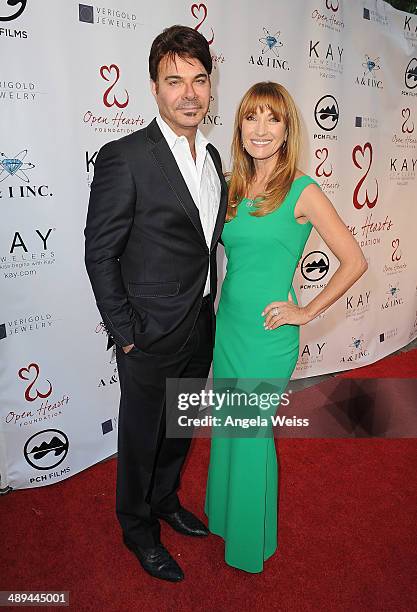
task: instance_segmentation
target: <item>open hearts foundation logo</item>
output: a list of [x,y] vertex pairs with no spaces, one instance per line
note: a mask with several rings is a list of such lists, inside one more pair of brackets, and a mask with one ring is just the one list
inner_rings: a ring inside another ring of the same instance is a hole
[[103,101],[104,105],[108,108],[115,106],[120,109],[124,108],[128,105],[129,101],[129,95],[126,89],[124,90],[125,94],[125,100],[123,101],[118,100],[115,93],[112,91],[117,84],[120,78],[120,69],[116,64],[112,64],[109,66],[104,65],[100,67],[100,76],[106,81],[110,83],[110,85],[105,91],[103,95]]
[[47,398],[51,395],[53,387],[51,382],[47,379],[38,383],[40,371],[39,365],[35,363],[30,363],[27,367],[23,367],[18,371],[18,375],[21,380],[29,382],[24,395],[27,402],[32,402],[39,398],[43,399]]
[[331,176],[333,171],[333,166],[328,160],[329,155],[329,151],[327,147],[324,147],[320,149],[316,149],[315,153],[315,157],[319,160],[319,164],[316,166],[315,173],[318,178],[323,177],[323,176],[327,178]]
[[411,111],[410,108],[403,108],[402,111],[402,116],[404,120],[402,124],[402,128],[401,129],[402,133],[410,134],[414,132],[414,122],[410,119],[411,115]]
[[[191,9],[191,13],[194,18],[198,21],[197,25],[193,28],[197,31],[199,31],[201,27],[206,20],[208,11],[205,4],[201,3],[202,4],[192,4]],[[211,39],[205,36],[209,45],[213,44],[214,38],[214,33],[213,28],[210,28],[211,32]],[[201,33],[204,35],[202,31]]]
[[333,12],[337,12],[339,8],[339,0],[326,0],[325,4],[327,9],[333,11]]
[[[377,179],[374,179],[376,187],[375,192],[375,197],[370,199],[366,183],[372,165],[373,157],[373,151],[371,143],[367,142],[364,146],[358,145],[355,146],[352,152],[352,159],[355,166],[365,172],[355,187],[353,194],[353,203],[355,208],[361,210],[365,205],[369,208],[373,208],[377,204],[379,192]],[[362,187],[364,187],[365,193],[361,192]],[[363,196],[361,200],[361,195]]]

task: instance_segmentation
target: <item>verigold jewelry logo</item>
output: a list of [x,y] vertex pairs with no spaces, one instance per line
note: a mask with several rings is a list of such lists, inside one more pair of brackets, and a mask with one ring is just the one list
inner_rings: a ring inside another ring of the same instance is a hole
[[109,27],[128,32],[131,31],[135,31],[138,25],[143,25],[138,23],[136,14],[120,8],[116,8],[101,6],[96,6],[88,4],[78,4],[78,11],[79,21],[85,23]]

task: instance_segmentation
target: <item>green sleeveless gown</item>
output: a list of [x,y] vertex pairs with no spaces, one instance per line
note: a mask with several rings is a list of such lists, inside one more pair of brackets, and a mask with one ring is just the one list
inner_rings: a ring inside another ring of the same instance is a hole
[[[236,217],[224,226],[222,238],[228,260],[226,274],[222,287],[217,316],[215,346],[213,360],[213,379],[232,378],[282,379],[288,383],[297,361],[299,348],[299,326],[286,324],[273,330],[264,330],[262,311],[271,301],[287,301],[290,292],[295,303],[298,303],[292,284],[294,273],[312,228],[312,223],[299,224],[294,218],[294,207],[305,186],[316,182],[306,174],[294,180],[286,197],[278,209],[264,217],[254,217],[249,213],[254,210],[246,198],[239,204]],[[277,547],[277,507],[278,487],[277,458],[273,437],[218,437],[214,434],[211,441],[210,461],[207,484],[205,506],[210,531],[225,539],[225,561],[231,566],[254,573],[262,571],[264,561],[274,553]]]

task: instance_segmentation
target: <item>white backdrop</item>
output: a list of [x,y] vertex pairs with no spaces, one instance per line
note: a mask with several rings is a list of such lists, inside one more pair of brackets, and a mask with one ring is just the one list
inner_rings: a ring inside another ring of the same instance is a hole
[[[318,180],[365,252],[370,267],[350,293],[301,331],[300,356],[294,378],[354,368],[373,362],[405,345],[417,336],[417,260],[415,247],[417,135],[417,17],[396,11],[381,0],[261,0],[257,2],[238,0],[208,0],[204,3],[175,0],[110,0],[103,5],[54,0],[22,0],[13,7],[0,0],[0,105],[1,109],[0,184],[0,285],[1,289],[0,332],[1,369],[0,488],[21,488],[53,484],[115,453],[119,389],[114,354],[105,351],[106,339],[83,264],[83,232],[96,152],[105,142],[125,135],[147,123],[155,116],[155,105],[149,91],[148,54],[152,40],[164,27],[179,23],[198,28],[211,43],[213,58],[213,97],[203,130],[222,153],[225,169],[229,167],[229,149],[234,113],[239,99],[250,85],[263,79],[283,82],[297,101],[304,129],[302,169]],[[293,283],[301,304],[309,301],[322,289],[338,263],[313,230]]]

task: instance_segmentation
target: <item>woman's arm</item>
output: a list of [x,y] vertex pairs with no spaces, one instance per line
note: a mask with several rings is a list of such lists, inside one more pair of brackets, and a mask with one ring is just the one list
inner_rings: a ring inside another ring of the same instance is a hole
[[[283,324],[304,324],[312,320],[334,303],[364,274],[368,266],[361,249],[330,201],[317,185],[311,183],[303,190],[295,207],[295,215],[309,220],[331,251],[339,261],[340,265],[323,290],[305,306],[297,306],[292,301],[286,302],[273,302],[264,309],[262,316],[266,315],[264,324],[266,329],[273,329]],[[277,315],[270,311],[274,308],[278,308],[279,314]]]

